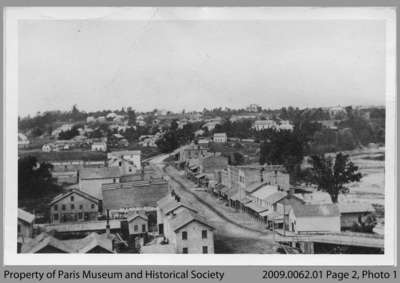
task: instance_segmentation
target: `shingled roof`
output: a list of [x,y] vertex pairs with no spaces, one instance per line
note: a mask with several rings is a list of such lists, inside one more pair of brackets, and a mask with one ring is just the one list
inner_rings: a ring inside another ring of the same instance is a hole
[[114,209],[138,207],[156,207],[159,200],[168,194],[168,183],[163,180],[158,182],[152,181],[153,182],[141,181],[128,183],[114,184],[103,184],[102,188],[103,202],[103,209]]
[[339,206],[340,213],[364,213],[375,212],[375,208],[369,203],[361,202],[350,202],[346,203],[340,203],[338,204]]
[[112,248],[112,243],[111,238],[105,234],[100,235],[96,233],[92,233],[84,238],[80,239],[66,240],[60,240],[46,233],[42,233],[36,237],[32,240],[23,245],[21,251],[23,253],[35,253],[39,252],[46,247],[50,246],[61,252],[59,253],[85,253],[89,252],[95,248],[95,247],[99,247],[103,249],[105,253],[113,253]]
[[85,192],[75,188],[74,188],[69,191],[58,195],[51,201],[49,205],[51,205],[71,195],[72,194],[77,194],[84,198],[89,200],[97,204],[99,201],[97,198]]
[[80,179],[102,179],[117,178],[121,176],[121,175],[120,171],[118,167],[102,167],[100,168],[83,168],[79,170],[79,173]]
[[18,219],[22,220],[30,224],[33,223],[34,219],[35,219],[35,215],[32,214],[24,210],[19,208],[18,211]]
[[197,213],[197,211],[190,206],[190,205],[186,203],[181,201],[179,202],[172,198],[167,199],[169,200],[163,200],[163,202],[159,203],[158,202],[158,207],[161,209],[164,214],[167,214],[177,209],[178,208],[183,207]]
[[304,204],[292,203],[291,206],[296,217],[327,217],[340,216],[338,205],[334,204]]
[[209,224],[204,217],[203,217],[188,210],[183,210],[183,211],[178,214],[177,214],[170,218],[170,223],[172,230],[176,232],[189,224],[193,222],[197,222],[210,228],[214,230],[214,227]]

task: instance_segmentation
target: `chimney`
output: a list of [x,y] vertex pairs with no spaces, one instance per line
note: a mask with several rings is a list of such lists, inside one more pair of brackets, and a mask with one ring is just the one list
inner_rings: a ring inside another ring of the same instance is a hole
[[263,166],[260,170],[260,182],[264,182],[264,177],[263,172],[264,174],[265,169]]
[[106,236],[109,237],[110,235],[110,231],[109,216],[109,209],[107,209],[106,216]]
[[288,198],[291,198],[294,194],[295,190],[292,186],[290,189],[289,187],[288,194]]

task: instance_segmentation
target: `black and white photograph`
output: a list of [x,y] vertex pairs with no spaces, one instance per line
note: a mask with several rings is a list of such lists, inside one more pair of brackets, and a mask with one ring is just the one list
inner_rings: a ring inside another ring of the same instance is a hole
[[[348,255],[359,256],[360,263],[366,263],[371,255],[393,258],[394,248],[396,179],[395,152],[395,12],[389,8],[149,7],[110,8],[12,8],[6,9],[5,67],[6,161],[5,209],[6,239],[5,252],[15,262],[35,261],[35,256],[55,265],[61,254],[103,254],[92,259],[102,261],[109,254],[127,254],[145,262],[169,261],[167,255],[181,263],[204,261],[208,264],[253,264],[278,257],[277,263],[301,263],[300,255],[314,255],[306,258],[317,264],[329,262],[327,255],[335,255],[336,262]],[[230,255],[248,256],[249,261],[236,260]]]

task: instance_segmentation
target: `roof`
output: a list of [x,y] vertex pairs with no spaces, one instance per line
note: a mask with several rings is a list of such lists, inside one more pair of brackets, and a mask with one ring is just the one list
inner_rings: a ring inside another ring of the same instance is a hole
[[207,223],[206,219],[197,214],[194,213],[188,210],[183,210],[183,211],[178,214],[177,214],[169,219],[169,222],[173,231],[177,231],[181,229],[187,225],[192,222],[197,222],[201,224],[209,227],[209,228],[213,229],[215,228],[208,223]]
[[274,193],[273,193],[264,199],[267,202],[273,204],[286,197],[287,195],[286,193],[279,191]]
[[269,185],[265,185],[265,183],[258,186],[259,187],[253,186],[249,186],[251,187],[246,188],[246,191],[250,192],[252,196],[262,199],[264,199],[270,195],[278,191],[278,186]]
[[197,179],[200,179],[207,176],[207,174],[201,173],[197,174],[193,176]]
[[234,201],[238,201],[241,200],[241,195],[239,191],[237,192],[230,197],[230,199]]
[[79,170],[79,173],[80,179],[104,179],[120,177],[121,173],[118,167],[103,167],[101,168],[83,168]]
[[138,207],[156,207],[159,200],[168,194],[168,183],[164,180],[152,181],[139,181],[126,183],[112,184],[102,184],[103,208],[106,209],[114,209]]
[[183,202],[179,202],[174,199],[169,197],[169,200],[167,201],[164,200],[160,203],[158,203],[158,207],[162,210],[164,214],[167,214],[175,210],[180,207],[184,207],[194,212],[198,212],[190,206],[190,205]]
[[226,192],[227,197],[230,198],[238,192],[240,190],[237,188],[233,188],[229,190]]
[[22,133],[18,133],[18,141],[28,141],[28,140],[27,136]]
[[301,204],[293,203],[289,206],[291,206],[296,217],[329,217],[340,216],[338,205],[334,204]]
[[80,239],[66,240],[60,240],[46,233],[42,233],[25,245],[23,245],[21,252],[24,253],[34,253],[38,252],[47,246],[51,246],[65,253],[86,253],[90,251],[96,247],[101,247],[106,252],[113,253],[112,248],[112,242],[111,237],[109,237],[105,234],[100,235],[96,233],[92,233],[84,238]]
[[141,151],[139,150],[125,150],[123,151],[113,151],[108,154],[111,156],[119,156],[124,155],[122,156],[129,155],[141,155]]
[[20,219],[28,223],[33,223],[34,219],[35,219],[35,215],[32,214],[24,210],[19,208],[18,211],[18,219]]
[[[66,232],[70,232],[93,231],[101,231],[106,229],[106,220],[100,220],[96,221],[76,222],[67,223],[55,224],[45,225],[46,231],[56,231],[61,233]],[[115,230],[120,229],[121,225],[120,220],[114,219],[110,219],[112,220],[109,220],[110,229]]]
[[146,214],[142,212],[135,211],[135,212],[128,214],[127,219],[128,223],[129,222],[139,217],[140,218],[145,219],[143,220],[148,221],[148,218]]
[[254,202],[250,202],[244,205],[249,208],[258,213],[264,211],[269,209],[266,207],[261,206],[257,204]]
[[277,123],[273,120],[257,120],[253,123],[256,125],[274,125]]
[[226,133],[214,133],[214,137],[226,137],[227,136]]
[[73,189],[69,191],[58,195],[51,201],[49,205],[51,205],[71,195],[72,194],[77,194],[84,198],[85,198],[93,202],[98,203],[99,200],[95,197],[83,191],[73,188],[75,189]]
[[220,191],[222,192],[220,193],[226,193],[230,191],[231,189],[228,187],[222,187]]
[[340,203],[338,204],[340,213],[360,213],[371,212],[375,212],[375,208],[369,203],[361,202],[350,202],[346,203]]

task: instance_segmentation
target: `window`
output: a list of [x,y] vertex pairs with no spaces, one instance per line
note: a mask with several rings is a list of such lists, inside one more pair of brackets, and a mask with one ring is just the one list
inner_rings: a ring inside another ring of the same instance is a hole
[[137,232],[138,230],[138,225],[134,225],[134,232]]
[[75,208],[74,204],[71,204],[70,208],[71,206],[71,210],[75,209]]
[[113,183],[116,183],[116,178],[113,178]]
[[146,232],[146,225],[144,224],[142,224],[142,232]]
[[66,208],[67,207],[63,204],[61,208],[64,212]]
[[95,204],[91,204],[91,208],[94,209],[95,208]]
[[75,201],[74,200],[74,196],[71,196],[70,199],[71,202]]
[[186,231],[183,231],[182,234],[182,240],[187,240],[188,236]]
[[56,213],[57,214],[54,214],[53,218],[56,222],[59,218],[58,216],[60,216]]
[[78,219],[82,219],[83,218],[83,214],[84,213],[80,212],[78,214]]
[[56,212],[58,209],[58,205],[56,203],[53,207],[53,208]]
[[80,211],[81,210],[83,210],[83,205],[81,203],[79,206]]
[[207,239],[207,230],[202,230],[202,239]]
[[122,162],[120,160],[119,165],[120,168],[122,166]]
[[185,246],[182,250],[183,255],[184,254],[188,254],[188,248],[186,247]]
[[18,233],[21,233],[21,226],[22,225],[18,224]]
[[208,252],[208,246],[203,246],[202,248],[202,252],[203,254],[207,254]]

